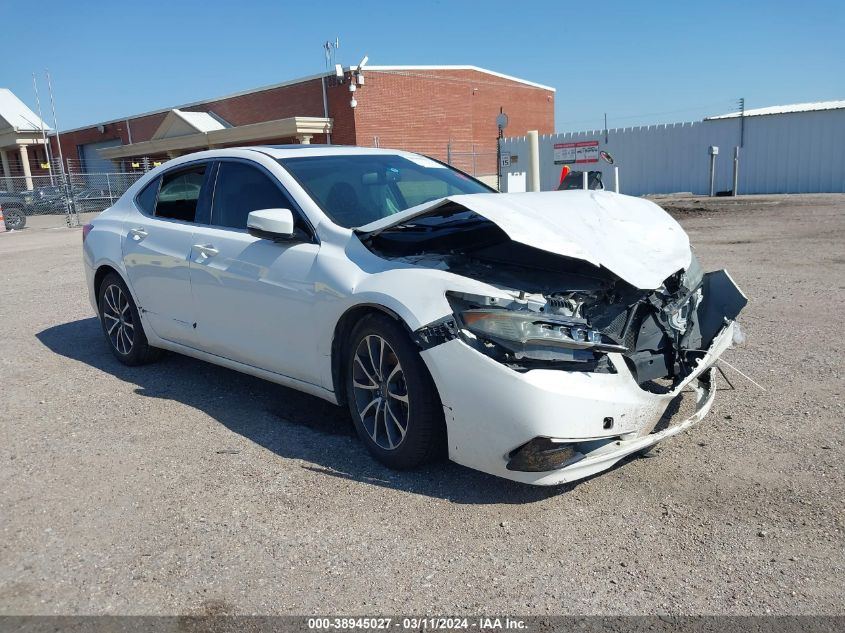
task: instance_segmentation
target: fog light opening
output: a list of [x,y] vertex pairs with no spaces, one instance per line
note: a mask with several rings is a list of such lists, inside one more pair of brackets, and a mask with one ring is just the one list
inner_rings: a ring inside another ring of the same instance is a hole
[[509,460],[506,466],[508,470],[527,472],[544,472],[558,469],[581,460],[585,457],[579,453],[575,444],[557,442],[545,437],[537,437],[514,450],[508,455]]

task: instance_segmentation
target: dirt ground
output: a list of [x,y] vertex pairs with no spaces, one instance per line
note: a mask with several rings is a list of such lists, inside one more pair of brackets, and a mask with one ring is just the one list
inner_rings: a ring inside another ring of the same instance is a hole
[[127,369],[112,358],[87,299],[81,265],[79,229],[62,228],[63,218],[36,218],[25,231],[0,235],[0,381],[0,613],[75,614],[342,613],[361,614],[842,614],[845,601],[845,479],[843,475],[843,306],[845,302],[845,196],[811,195],[727,199],[659,198],[684,224],[706,269],[726,266],[752,301],[740,318],[749,340],[725,358],[764,386],[765,393],[733,373],[734,390],[720,389],[712,414],[692,430],[663,444],[654,457],[631,459],[608,472],[578,484],[549,489],[522,486],[445,463],[407,474],[388,471],[369,458],[342,411],[317,399],[234,372],[172,354],[156,365]]

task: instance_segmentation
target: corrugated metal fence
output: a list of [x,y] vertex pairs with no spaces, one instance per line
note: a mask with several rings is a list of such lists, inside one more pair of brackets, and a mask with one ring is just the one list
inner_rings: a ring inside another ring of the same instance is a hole
[[[614,158],[620,172],[620,192],[634,195],[681,192],[709,193],[709,146],[717,145],[715,191],[730,191],[733,185],[733,150],[740,142],[740,120],[736,118],[685,123],[567,133],[540,137],[541,190],[554,190],[557,186],[562,165],[555,163],[554,145],[587,141],[598,141],[600,150],[607,150]],[[744,145],[740,153],[739,194],[780,193],[845,192],[845,109],[745,117]],[[503,139],[502,150],[511,165],[502,168],[504,189],[508,180],[506,173],[526,172],[528,161],[526,137]],[[596,163],[569,164],[573,170],[602,170],[606,188],[613,188],[613,168],[601,160]]]

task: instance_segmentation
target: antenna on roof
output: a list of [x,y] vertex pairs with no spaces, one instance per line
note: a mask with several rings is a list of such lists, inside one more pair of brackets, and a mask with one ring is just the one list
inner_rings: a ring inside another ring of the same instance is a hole
[[326,69],[327,70],[332,66],[336,64],[335,56],[335,52],[339,47],[339,37],[336,37],[334,42],[328,40],[321,46],[324,50]]

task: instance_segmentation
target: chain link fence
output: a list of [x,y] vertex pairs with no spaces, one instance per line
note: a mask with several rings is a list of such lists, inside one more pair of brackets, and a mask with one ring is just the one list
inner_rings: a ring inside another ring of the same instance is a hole
[[447,146],[447,163],[452,166],[473,176],[494,187],[497,185],[497,151],[488,147],[470,143],[462,144],[450,141]]
[[497,153],[495,148],[491,149],[477,144],[461,144],[450,142],[447,146],[447,163],[473,176],[494,176],[497,172]]
[[99,212],[109,207],[135,182],[145,174],[143,170],[128,172],[91,172],[74,170],[75,165],[71,165],[62,175],[60,167],[45,174],[26,176],[16,173],[9,176],[0,175],[0,199],[7,228],[12,229],[23,228],[27,217],[52,215],[59,216],[64,215],[67,226],[79,226],[81,214]]

